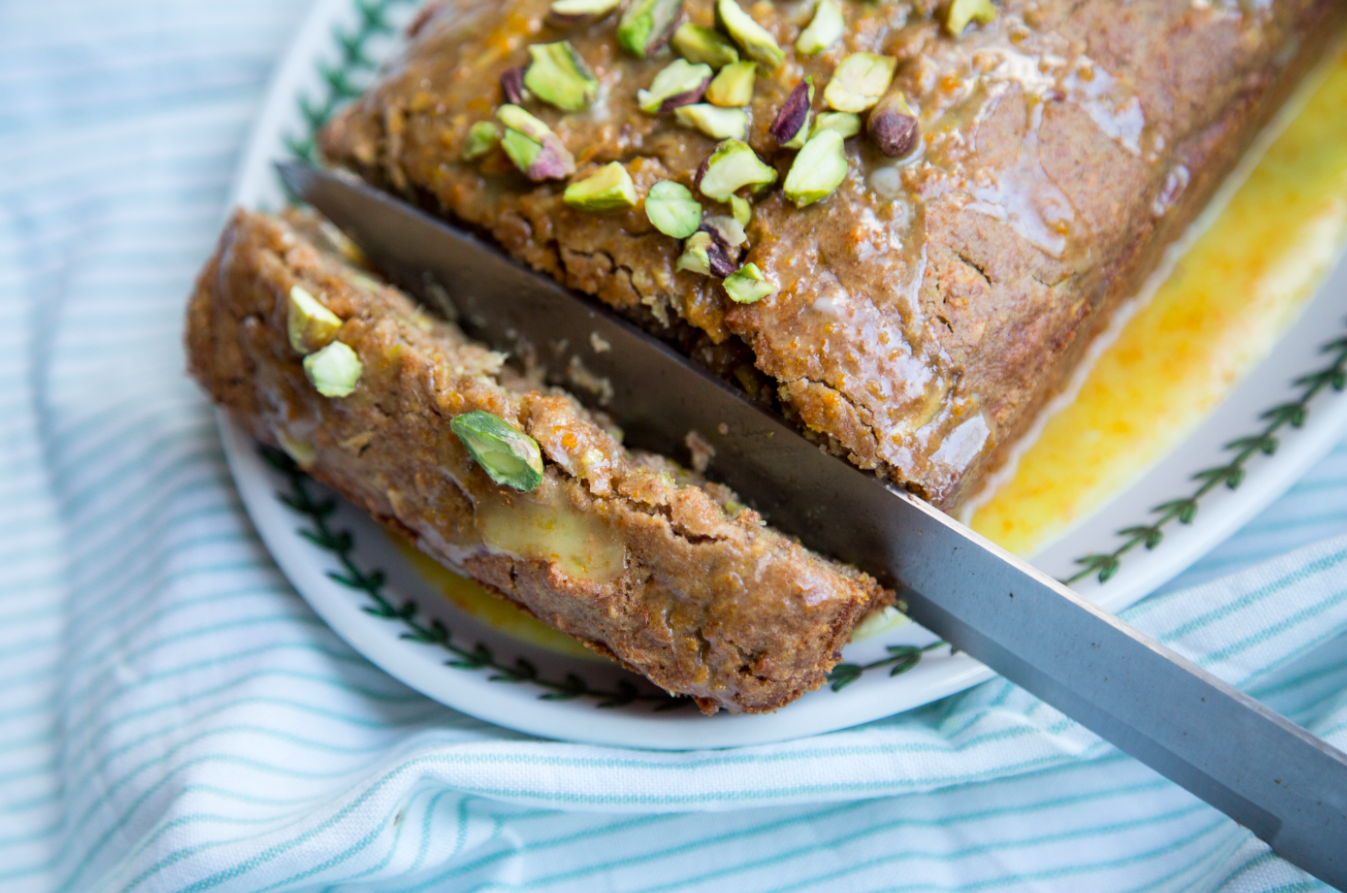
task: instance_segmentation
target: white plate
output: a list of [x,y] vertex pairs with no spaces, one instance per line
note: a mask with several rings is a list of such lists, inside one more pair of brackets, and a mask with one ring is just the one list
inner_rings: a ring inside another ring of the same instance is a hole
[[[518,641],[460,611],[419,575],[376,522],[338,500],[327,515],[314,506],[330,497],[301,474],[269,465],[248,436],[221,415],[226,454],[245,505],[269,549],[298,591],[335,631],[376,665],[433,699],[493,723],[546,737],[657,749],[717,748],[784,740],[848,727],[928,703],[991,677],[991,672],[967,656],[936,647],[900,675],[889,675],[909,648],[930,645],[935,637],[911,623],[847,647],[844,660],[852,666],[874,665],[839,691],[827,686],[774,715],[702,717],[684,701],[669,701],[648,683],[605,662],[566,656]],[[1200,498],[1191,524],[1167,523],[1158,547],[1128,550],[1106,584],[1092,576],[1075,584],[1078,591],[1114,612],[1125,608],[1191,564],[1282,492],[1347,432],[1347,395],[1323,383],[1307,401],[1304,377],[1331,368],[1336,355],[1321,352],[1327,343],[1347,336],[1347,264],[1342,264],[1269,355],[1185,443],[1033,561],[1046,572],[1064,578],[1078,570],[1081,556],[1112,553],[1126,541],[1114,532],[1155,522],[1154,505],[1193,496],[1205,470],[1227,468],[1241,479],[1237,488],[1219,485]],[[309,148],[314,122],[366,83],[412,13],[414,0],[319,0],[279,69],[240,168],[232,199],[241,206],[275,209],[285,202],[270,162]],[[1272,457],[1257,450],[1239,462],[1230,442],[1267,432],[1275,423],[1278,448]],[[1300,411],[1304,416],[1299,427],[1288,422]]]

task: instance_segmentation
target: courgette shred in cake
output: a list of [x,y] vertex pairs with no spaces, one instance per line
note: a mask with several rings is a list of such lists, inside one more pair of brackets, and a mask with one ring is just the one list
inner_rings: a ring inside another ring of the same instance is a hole
[[[973,494],[1076,366],[1086,347],[1202,206],[1325,45],[1347,5],[1329,0],[954,0],[946,3],[843,0],[739,6],[732,0],[500,0],[492,3],[432,2],[411,25],[407,47],[370,89],[325,128],[320,144],[328,160],[491,237],[523,261],[609,303],[782,409],[829,448],[952,511]],[[686,233],[690,200],[702,206],[704,232]]]
[[306,469],[443,563],[478,580],[544,621],[675,693],[694,697],[704,711],[759,712],[778,708],[822,684],[858,621],[893,597],[864,574],[814,555],[766,526],[728,490],[656,456],[630,452],[582,405],[504,365],[505,357],[469,340],[453,324],[429,317],[412,300],[353,263],[359,255],[341,235],[315,218],[291,213],[284,219],[238,211],[200,278],[188,310],[187,341],[191,373],[258,440],[281,447]]

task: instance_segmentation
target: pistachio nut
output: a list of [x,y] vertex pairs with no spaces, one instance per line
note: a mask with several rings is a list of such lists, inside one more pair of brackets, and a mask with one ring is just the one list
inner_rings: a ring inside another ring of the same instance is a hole
[[975,21],[981,24],[988,24],[996,18],[996,9],[990,0],[952,0],[949,6],[945,22],[946,30],[952,35],[957,37],[962,33],[970,22]]
[[479,121],[470,126],[460,157],[465,161],[473,161],[489,153],[500,142],[500,131],[496,124],[490,121]]
[[658,52],[670,39],[682,10],[683,0],[632,0],[620,19],[617,31],[617,39],[620,46],[638,58],[647,58]]
[[555,43],[531,45],[528,50],[532,61],[524,76],[524,87],[541,100],[565,111],[578,111],[590,107],[598,97],[599,81],[583,58],[578,54],[568,41],[563,40]]
[[734,0],[716,0],[715,15],[718,26],[731,37],[747,57],[763,65],[766,70],[775,72],[784,61],[784,54],[771,33],[758,23]]
[[702,231],[694,232],[684,243],[684,250],[675,263],[675,270],[693,272],[702,275],[723,278],[733,273],[736,269],[724,250],[709,233]]
[[742,140],[746,138],[749,119],[746,111],[739,108],[720,108],[704,103],[679,107],[674,110],[675,117],[679,124],[696,129],[707,136],[719,140],[731,138]]
[[352,393],[363,373],[363,366],[356,352],[343,342],[333,341],[324,348],[305,357],[302,364],[306,376],[320,394],[327,397],[344,397]]
[[867,123],[867,132],[884,155],[893,158],[905,157],[917,146],[920,134],[917,116],[908,103],[902,90],[892,90],[871,110]]
[[739,189],[746,186],[762,189],[775,182],[777,178],[776,170],[760,160],[746,143],[732,138],[721,143],[717,148],[704,162],[698,173],[698,186],[703,194],[717,201],[724,202]]
[[534,439],[495,415],[479,409],[453,417],[450,428],[474,460],[495,483],[525,492],[535,490],[542,481],[544,468],[540,447]]
[[866,53],[854,53],[847,56],[837,67],[824,93],[825,100],[834,110],[857,113],[864,111],[877,103],[887,91],[892,80],[896,64],[895,57]]
[[559,28],[573,28],[585,26],[598,22],[609,15],[620,7],[622,0],[553,0],[548,10],[548,22]]
[[712,78],[713,72],[710,66],[703,63],[692,64],[681,58],[676,60],[656,74],[649,88],[638,91],[638,103],[643,112],[657,114],[671,111],[677,107],[695,103],[700,100]]
[[834,130],[841,134],[844,139],[854,136],[860,132],[861,126],[861,120],[857,114],[848,112],[824,112],[816,116],[811,132],[811,137],[824,130]]
[[752,215],[752,208],[748,201],[736,195],[731,195],[729,198],[732,218],[743,227],[747,227],[751,221]]
[[298,284],[291,288],[288,296],[287,317],[287,332],[290,345],[297,353],[308,354],[325,346],[332,341],[342,324],[342,320]]
[[767,279],[759,268],[754,263],[748,263],[724,279],[724,287],[728,296],[737,303],[746,304],[753,304],[775,293],[777,289],[776,284]]
[[709,85],[706,94],[706,100],[714,105],[729,108],[746,106],[752,101],[757,65],[751,61],[738,61],[724,66]]
[[797,52],[806,55],[813,55],[821,52],[842,38],[845,32],[845,22],[841,8],[835,0],[819,0],[810,23],[801,33],[795,44]]
[[687,187],[673,181],[663,180],[652,185],[645,198],[645,212],[652,225],[663,234],[680,239],[687,238],[697,231],[702,219],[702,207]]
[[780,146],[788,148],[798,148],[802,146],[810,131],[811,110],[814,90],[812,79],[807,77],[796,84],[787,97],[769,130]]
[[532,180],[563,179],[575,171],[574,158],[554,132],[541,121],[518,106],[507,104],[497,109],[497,118],[507,129],[501,140],[501,146],[519,170]]
[[718,70],[731,63],[739,61],[739,54],[735,46],[714,29],[687,22],[676,28],[670,42],[677,53],[690,62],[710,65],[714,69]]
[[711,235],[715,241],[728,251],[738,249],[747,243],[747,236],[743,225],[731,216],[716,215],[707,218],[701,222],[700,229]]
[[844,180],[848,171],[848,163],[841,134],[833,130],[824,130],[809,139],[796,156],[783,184],[783,189],[787,198],[799,208],[805,207],[831,195]]
[[567,205],[584,211],[598,211],[624,209],[634,207],[639,200],[630,174],[620,162],[611,162],[589,177],[569,184],[562,198]]

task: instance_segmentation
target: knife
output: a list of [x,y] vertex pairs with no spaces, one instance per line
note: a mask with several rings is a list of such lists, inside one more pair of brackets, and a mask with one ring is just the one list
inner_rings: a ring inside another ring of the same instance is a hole
[[344,173],[327,172],[296,161],[276,165],[286,186],[344,230],[392,280],[494,348],[531,357],[572,392],[602,381],[590,400],[621,423],[627,444],[667,454],[680,450],[689,431],[696,431],[715,449],[712,476],[733,488],[775,526],[813,549],[859,567],[900,592],[911,618],[1249,828],[1283,858],[1331,885],[1347,891],[1347,755],[1119,620],[915,497],[821,450],[785,422],[601,304],[521,266],[494,247]]

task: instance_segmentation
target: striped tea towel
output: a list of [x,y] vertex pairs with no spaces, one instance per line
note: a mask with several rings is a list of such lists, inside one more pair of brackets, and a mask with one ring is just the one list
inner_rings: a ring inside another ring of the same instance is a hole
[[[1309,890],[1318,888],[1231,822],[1013,686],[997,681],[905,715],[810,740],[737,751],[665,754],[543,742],[486,725],[422,698],[381,673],[335,638],[288,586],[251,530],[225,471],[210,409],[184,376],[180,337],[184,299],[221,222],[229,179],[270,71],[305,12],[305,0],[146,1],[52,0],[0,6],[0,568],[0,891],[502,890],[525,891]],[[1347,448],[1339,448],[1305,482],[1171,588],[1129,612],[1129,619],[1343,747],[1347,739]]]

